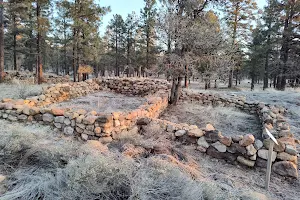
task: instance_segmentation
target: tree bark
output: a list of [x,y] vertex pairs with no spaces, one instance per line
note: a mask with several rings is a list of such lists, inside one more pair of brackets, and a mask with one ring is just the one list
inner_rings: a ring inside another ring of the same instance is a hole
[[271,19],[269,15],[268,17],[268,25],[267,42],[267,48],[265,60],[264,76],[263,83],[263,89],[264,91],[267,87],[268,88],[269,71],[269,61],[270,45],[270,35],[271,23]]
[[68,75],[69,75],[70,72],[69,67],[67,64],[67,44],[66,40],[67,42],[66,36],[67,38],[66,29],[66,20],[64,16],[64,34],[63,32],[64,36],[64,49],[63,47],[64,51],[63,49],[64,53],[64,64],[65,74]]
[[42,67],[41,49],[41,31],[40,24],[41,10],[40,5],[38,0],[36,2],[37,6],[36,10],[37,20],[37,62],[36,71],[37,79],[37,83],[40,84],[42,83],[42,76],[43,78],[42,69],[43,65]]
[[179,99],[179,97],[181,93],[181,83],[183,79],[183,77],[175,77],[174,79],[173,77],[171,92],[169,100],[169,104],[176,105]]
[[287,65],[288,57],[290,46],[289,41],[290,43],[290,38],[292,30],[291,31],[291,26],[292,20],[294,16],[295,10],[294,12],[295,0],[291,0],[293,1],[288,1],[288,5],[289,4],[287,9],[286,14],[284,26],[282,41],[282,45],[280,53],[280,58],[282,62],[281,66],[280,67],[280,76],[279,74],[280,79],[277,83],[277,89],[281,90],[285,90],[286,85],[287,73]]
[[[234,23],[233,38],[231,39],[233,39],[232,43],[233,47],[236,43],[236,38],[238,22],[238,17],[240,6],[239,7],[240,3],[238,2],[235,7],[235,13],[234,11],[235,16]],[[229,79],[228,88],[232,88],[233,78],[233,73],[234,69],[231,68],[230,71],[229,75]]]
[[4,31],[3,14],[3,0],[0,0],[0,83],[3,82],[4,78]]
[[76,46],[77,46],[76,43],[76,28],[73,28],[73,51],[72,55],[73,57],[72,61],[73,69],[73,81],[76,82],[76,72],[77,74],[76,65],[76,53],[77,55]]
[[184,83],[185,88],[188,88],[189,86],[189,81],[188,83],[189,76],[188,75],[189,71],[188,73],[188,68],[186,64],[185,69],[185,73],[186,71],[185,78],[185,83],[184,81],[185,85]]
[[16,49],[17,43],[16,38],[17,34],[16,29],[16,17],[14,14],[13,19],[13,54],[14,70],[17,71],[18,71],[17,62],[17,54]]
[[230,70],[229,77],[228,88],[232,88],[233,76],[233,70]]

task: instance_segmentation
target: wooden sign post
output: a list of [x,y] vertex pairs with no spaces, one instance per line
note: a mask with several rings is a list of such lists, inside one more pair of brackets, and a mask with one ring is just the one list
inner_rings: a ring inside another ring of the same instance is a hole
[[272,161],[273,150],[274,144],[275,142],[278,146],[278,142],[277,141],[267,128],[266,127],[266,131],[269,136],[271,139],[268,152],[268,156],[267,167],[266,179],[265,186],[266,190],[269,190],[270,177],[271,173]]

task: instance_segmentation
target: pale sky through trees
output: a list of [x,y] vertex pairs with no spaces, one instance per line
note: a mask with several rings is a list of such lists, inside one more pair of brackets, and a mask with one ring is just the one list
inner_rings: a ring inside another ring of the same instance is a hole
[[101,33],[102,35],[105,31],[106,27],[111,19],[112,19],[114,14],[119,14],[124,18],[122,19],[126,19],[127,15],[131,13],[134,11],[137,13],[135,14],[139,14],[141,9],[144,7],[144,1],[142,0],[100,0],[100,5],[103,6],[110,6],[111,8],[111,12],[104,16],[103,21],[103,23],[101,27]]
[[[102,35],[105,31],[105,29],[109,22],[112,18],[114,14],[118,14],[122,15],[123,19],[126,19],[127,15],[133,11],[135,11],[137,15],[138,14],[139,14],[141,9],[144,7],[144,0],[100,0],[100,5],[103,6],[110,6],[111,8],[111,12],[104,16],[103,19],[103,23],[101,27],[101,33]],[[262,7],[266,5],[266,0],[256,0],[257,3],[259,8],[264,8]]]

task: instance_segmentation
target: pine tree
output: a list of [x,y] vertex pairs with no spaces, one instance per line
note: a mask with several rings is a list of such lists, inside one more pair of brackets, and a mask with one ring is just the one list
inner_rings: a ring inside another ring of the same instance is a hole
[[[145,61],[146,59],[145,68],[150,70],[150,66],[154,64],[156,59],[155,60],[156,49],[155,44],[156,36],[155,29],[156,17],[157,11],[155,7],[156,3],[156,0],[144,0],[145,2],[145,6],[141,12],[141,26],[143,35],[143,41],[145,41]],[[142,72],[144,76],[144,73],[145,69],[143,67],[143,72]]]
[[102,16],[111,9],[108,7],[102,7],[97,4],[95,4],[93,0],[76,0],[70,4],[72,24],[71,27],[73,31],[73,78],[76,82],[76,76],[77,70],[80,64],[83,64],[89,60],[84,59],[88,56],[91,49],[88,46],[93,39],[97,36],[98,32],[98,28],[101,20],[101,16]]
[[115,14],[117,15],[114,15],[108,26],[107,34],[108,33],[110,37],[109,45],[111,49],[111,53],[113,56],[115,60],[115,76],[120,76],[120,65],[122,65],[122,61],[124,57],[125,47],[125,40],[126,42],[125,34],[126,30],[125,25],[125,23],[121,15]]
[[[241,49],[247,40],[248,40],[249,32],[252,28],[251,24],[251,20],[254,20],[254,12],[257,8],[256,2],[252,0],[229,0],[227,4],[225,6],[225,19],[227,23],[230,30],[230,36],[232,40],[232,46],[237,49]],[[230,70],[228,86],[230,89],[232,86],[234,69]],[[236,56],[235,60],[240,60]]]
[[292,45],[294,37],[294,33],[299,27],[299,20],[298,20],[300,13],[300,5],[299,1],[294,0],[290,0],[288,1],[283,1],[281,5],[282,9],[284,13],[283,19],[283,29],[281,46],[280,55],[280,61],[279,75],[278,73],[276,88],[280,90],[285,90],[286,84],[286,80],[291,76],[289,76],[293,70],[292,69],[293,66],[289,66],[289,60],[290,52]]
[[43,82],[43,70],[42,51],[42,40],[44,40],[43,35],[44,37],[46,33],[49,28],[50,24],[48,19],[45,13],[46,13],[50,2],[49,0],[37,0],[35,1],[36,5],[36,20],[37,30],[36,28],[37,34],[37,47],[36,51],[37,55],[36,74],[37,78],[37,83],[40,84]]
[[65,74],[69,75],[70,73],[70,67],[68,64],[68,59],[67,50],[70,44],[71,39],[71,31],[72,33],[71,26],[71,13],[70,6],[71,4],[66,0],[61,0],[57,2],[56,1],[56,6],[58,13],[57,12],[57,17],[55,19],[55,25],[56,27],[55,32],[55,36],[58,44],[62,45],[62,53],[61,57],[63,62],[63,67]]
[[134,55],[135,55],[135,46],[136,42],[137,42],[135,38],[137,30],[138,22],[137,15],[136,17],[135,13],[131,13],[133,14],[128,14],[128,15],[125,21],[125,25],[126,51],[126,58],[127,72],[127,76],[129,76],[130,72],[135,64],[136,62]]
[[266,50],[265,54],[265,64],[264,68],[263,85],[263,89],[265,89],[269,87],[270,70],[269,68],[272,51],[274,44],[274,39],[277,39],[276,36],[278,33],[279,26],[278,25],[278,14],[279,16],[278,9],[278,4],[277,0],[268,0],[268,4],[265,8],[264,12],[263,19],[265,23],[265,27],[264,29],[262,28],[263,33],[265,38],[265,42],[264,46]]

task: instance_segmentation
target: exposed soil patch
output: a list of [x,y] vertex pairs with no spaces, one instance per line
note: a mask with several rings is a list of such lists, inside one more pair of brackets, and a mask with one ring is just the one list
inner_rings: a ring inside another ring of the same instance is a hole
[[67,101],[55,104],[52,104],[51,107],[67,108],[76,109],[84,109],[88,111],[95,111],[105,113],[110,113],[116,111],[128,111],[136,109],[141,105],[145,103],[147,99],[140,97],[131,97],[123,95],[110,92],[102,92],[104,91],[92,94]]
[[223,134],[228,136],[237,135],[243,135],[251,133],[256,137],[259,137],[261,132],[261,126],[257,117],[253,115],[248,114],[239,110],[235,108],[225,107],[218,107],[204,106],[194,103],[181,102],[177,106],[169,107],[166,110],[161,116],[161,119],[167,120],[176,123],[185,123],[197,125],[199,128],[203,128],[208,122],[214,125],[216,129],[220,130]]

